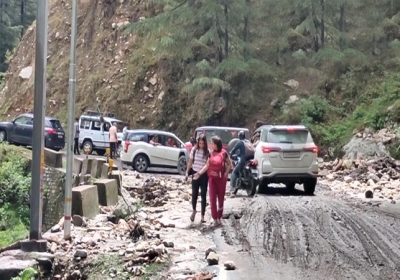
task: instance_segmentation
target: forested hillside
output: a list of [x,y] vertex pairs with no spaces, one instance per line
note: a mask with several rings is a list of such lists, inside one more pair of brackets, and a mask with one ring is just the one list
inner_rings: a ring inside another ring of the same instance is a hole
[[[117,111],[121,119],[131,122],[134,127],[157,127],[172,130],[187,137],[196,125],[205,124],[246,125],[253,129],[256,121],[306,124],[312,129],[320,145],[330,147],[338,145],[350,136],[354,129],[368,127],[378,129],[397,122],[399,105],[400,1],[346,0],[331,1],[321,0],[190,0],[184,1],[162,0],[81,1],[79,5],[77,75],[77,113],[99,106],[103,111]],[[48,112],[65,120],[67,100],[70,20],[70,5],[68,1],[51,1],[49,39],[48,94]],[[33,65],[34,29],[26,34],[10,63],[5,86],[0,97],[0,112],[5,118],[32,109],[32,77],[24,78],[18,77],[22,69]],[[18,21],[9,21],[8,30],[18,30]],[[18,5],[4,6],[14,11]],[[6,44],[16,43],[10,39]]]
[[26,30],[32,23],[36,15],[36,0],[0,0],[0,74],[0,80],[3,74],[8,69],[8,61],[12,54],[12,50],[16,47]]

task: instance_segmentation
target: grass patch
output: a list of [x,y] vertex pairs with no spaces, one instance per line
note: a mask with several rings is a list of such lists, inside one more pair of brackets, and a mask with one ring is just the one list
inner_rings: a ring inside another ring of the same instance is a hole
[[27,236],[29,231],[21,221],[18,221],[16,225],[15,223],[14,226],[3,231],[0,231],[0,248],[2,248],[11,244],[18,241],[25,239]]
[[118,254],[110,254],[108,255],[100,255],[96,260],[92,262],[90,266],[86,268],[86,272],[87,280],[94,280],[105,279],[114,271],[109,270],[114,270],[120,273],[112,278],[118,280],[123,280],[127,279],[128,273],[121,273],[123,270],[124,261],[122,259]]
[[145,272],[146,274],[141,276],[140,279],[143,280],[161,280],[165,279],[165,276],[161,273],[164,272],[169,266],[170,268],[171,263],[170,259],[166,259],[164,263],[152,263],[145,267]]

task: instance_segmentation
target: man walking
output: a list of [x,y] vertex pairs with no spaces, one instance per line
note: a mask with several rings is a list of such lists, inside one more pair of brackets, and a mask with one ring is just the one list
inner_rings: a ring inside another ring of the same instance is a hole
[[116,152],[118,144],[117,128],[117,124],[114,122],[112,126],[110,127],[109,132],[110,151],[110,158],[116,157]]
[[80,155],[79,146],[79,136],[80,132],[79,127],[79,118],[75,118],[74,129],[74,154],[76,155]]

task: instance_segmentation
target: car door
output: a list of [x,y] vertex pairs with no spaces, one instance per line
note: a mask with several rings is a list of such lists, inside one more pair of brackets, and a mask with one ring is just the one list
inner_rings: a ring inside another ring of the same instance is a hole
[[[167,135],[163,135],[164,141],[163,143],[165,146],[164,150],[165,148],[164,158],[167,166],[174,167],[176,167],[178,163],[179,155],[181,147],[179,146],[181,145],[179,140],[175,137]],[[179,147],[171,147],[167,145],[168,138],[172,138],[178,146]]]
[[19,117],[14,120],[13,137],[12,141],[20,144],[27,145],[31,145],[31,143],[28,143],[27,140],[26,132],[28,119],[30,119],[26,116],[22,116],[20,117]]
[[164,138],[162,134],[155,134],[154,137],[155,135],[156,142],[160,144],[155,146],[150,144],[147,145],[149,145],[148,149],[148,153],[151,158],[150,161],[152,165],[167,166],[168,166],[168,162],[166,157],[167,149]]
[[26,143],[24,144],[28,145],[32,145],[33,143],[33,118],[27,118],[27,121],[25,125],[24,134],[25,139]]

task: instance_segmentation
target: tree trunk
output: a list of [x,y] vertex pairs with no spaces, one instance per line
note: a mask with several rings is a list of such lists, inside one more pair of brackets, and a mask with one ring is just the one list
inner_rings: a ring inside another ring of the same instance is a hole
[[224,46],[225,58],[228,58],[229,48],[229,24],[228,7],[228,0],[225,0],[224,5],[225,23],[225,27],[224,42]]
[[340,50],[343,50],[344,48],[344,42],[345,24],[345,1],[341,1],[343,2],[340,5],[340,17],[339,21],[340,27],[339,25],[340,37]]
[[24,31],[25,19],[25,1],[27,0],[21,0],[20,3],[20,23],[22,27],[21,32],[21,38],[23,37],[24,33],[25,29]]
[[326,0],[320,0],[321,8],[321,28],[320,32],[321,42],[321,48],[324,48],[325,34],[325,26],[324,22],[325,14],[325,5],[324,1]]

